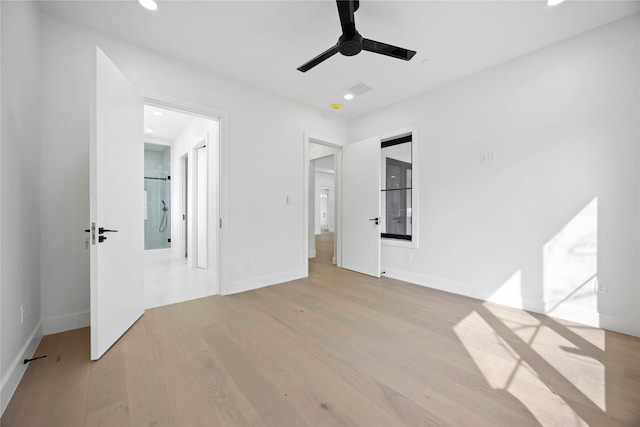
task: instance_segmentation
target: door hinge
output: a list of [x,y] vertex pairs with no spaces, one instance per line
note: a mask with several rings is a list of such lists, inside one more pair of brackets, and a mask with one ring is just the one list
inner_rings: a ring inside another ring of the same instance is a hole
[[95,239],[95,234],[96,236],[95,230],[96,232],[95,222],[93,222],[91,223],[91,227],[92,228],[83,230],[86,232],[90,232],[91,234],[91,242],[94,246],[96,244]]
[[222,220],[220,217],[219,222],[219,228],[222,228]]

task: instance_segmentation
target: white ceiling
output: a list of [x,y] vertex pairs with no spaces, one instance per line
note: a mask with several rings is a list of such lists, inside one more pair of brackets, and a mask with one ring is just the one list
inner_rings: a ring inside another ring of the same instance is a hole
[[[304,104],[350,118],[375,110],[580,33],[637,12],[640,8],[637,1],[568,1],[556,7],[548,7],[545,1],[428,1],[362,0],[355,16],[357,29],[365,37],[415,50],[419,52],[409,63],[365,51],[354,57],[335,56],[306,73],[296,71],[298,66],[335,44],[340,34],[340,26],[335,2],[330,0],[306,1],[160,1],[157,12],[148,12],[135,1],[45,1],[40,4],[45,13],[82,24],[188,63],[202,67],[226,77]],[[371,86],[373,90],[352,101],[342,101],[343,89],[359,80]],[[343,102],[343,108],[338,111],[330,110],[333,102]]]
[[161,139],[167,141],[173,142],[182,131],[195,117],[174,111],[144,105],[144,117],[145,135],[154,138]]

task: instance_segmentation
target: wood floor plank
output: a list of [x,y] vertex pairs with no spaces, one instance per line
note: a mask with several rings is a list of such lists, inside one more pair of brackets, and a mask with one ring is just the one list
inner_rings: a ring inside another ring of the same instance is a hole
[[145,324],[141,322],[133,326],[121,340],[124,354],[126,383],[131,422],[132,426],[155,426],[159,427],[175,425],[171,411],[171,406],[166,391],[166,385],[163,378],[157,375],[158,370],[158,362],[155,358],[150,343]]
[[123,427],[131,425],[129,410],[125,361],[123,344],[119,342],[103,355],[99,362],[94,362],[91,368],[87,396],[85,425],[100,426],[118,426]]
[[304,425],[303,420],[273,385],[264,376],[238,347],[215,326],[211,325],[202,331],[204,336],[212,348],[216,348],[216,357],[220,359],[239,388],[243,390],[251,403],[261,415],[263,422],[268,425]]
[[[320,419],[323,425],[353,425],[354,421],[344,409],[349,408],[349,412],[363,408],[368,408],[366,413],[361,414],[358,418],[369,423],[397,424],[396,420],[380,410],[379,406],[365,395],[356,390],[319,357],[311,352],[306,342],[295,342],[276,329],[270,327],[264,313],[251,308],[252,318],[261,319],[258,325],[243,330],[226,323],[224,319],[230,319],[242,314],[237,306],[235,311],[232,303],[227,305],[230,312],[219,320],[218,326],[223,327],[228,336],[236,343],[260,370],[294,405],[308,425]],[[307,371],[305,376],[296,376],[295,373]],[[340,402],[335,404],[335,396],[341,396]]]

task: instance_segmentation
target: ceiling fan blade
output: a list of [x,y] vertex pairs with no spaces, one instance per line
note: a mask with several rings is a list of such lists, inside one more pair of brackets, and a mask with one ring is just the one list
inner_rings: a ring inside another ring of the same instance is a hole
[[338,0],[336,1],[343,34],[349,36],[355,34],[355,19],[354,14],[357,9],[359,5],[359,1],[353,0]]
[[380,42],[375,41],[368,39],[363,39],[363,50],[380,54],[408,61],[416,54],[416,51],[410,50],[395,46]]
[[327,50],[301,66],[297,68],[300,72],[305,72],[316,66],[327,59],[339,52],[339,45],[335,45]]

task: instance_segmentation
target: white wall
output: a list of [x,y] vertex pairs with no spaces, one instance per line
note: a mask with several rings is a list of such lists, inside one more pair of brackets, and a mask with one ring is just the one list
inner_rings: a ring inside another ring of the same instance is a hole
[[[640,280],[638,268],[639,192],[639,23],[636,15],[572,38],[449,85],[357,119],[350,122],[350,142],[416,125],[418,132],[420,178],[419,249],[382,246],[382,264],[389,275],[423,285],[596,324],[640,336]],[[480,163],[480,153],[496,153],[495,162]],[[596,295],[594,274],[607,293]]]
[[[1,202],[0,227],[2,234],[0,249],[1,256],[0,283],[1,316],[0,327],[0,370],[1,374],[0,413],[4,410],[26,367],[22,362],[23,358],[31,356],[42,334],[40,287],[40,156],[40,38],[38,9],[34,2],[1,2],[1,11],[1,103],[0,186]],[[25,320],[21,322],[20,305],[26,307]],[[44,206],[47,210],[60,209],[56,206]]]
[[[171,59],[52,17],[42,15],[43,67],[48,71],[43,76],[43,134],[48,136],[44,141],[42,174],[49,179],[42,201],[44,206],[63,206],[65,209],[52,209],[43,214],[43,232],[42,237],[43,317],[46,324],[58,318],[55,329],[62,330],[85,325],[89,306],[89,287],[88,252],[84,250],[82,232],[88,220],[88,127],[90,65],[97,44],[145,94],[161,94],[226,110],[229,115],[229,175],[226,182],[228,198],[228,215],[224,220],[223,239],[227,239],[224,255],[228,260],[223,271],[222,293],[234,293],[299,277],[303,274],[303,173],[303,138],[305,130],[344,140],[346,135],[346,122],[336,118],[219,77],[210,72],[185,65]],[[287,194],[292,204],[285,204]],[[255,206],[265,207],[257,213]]]

